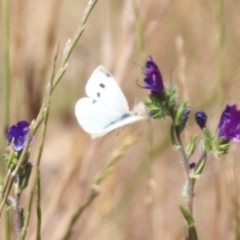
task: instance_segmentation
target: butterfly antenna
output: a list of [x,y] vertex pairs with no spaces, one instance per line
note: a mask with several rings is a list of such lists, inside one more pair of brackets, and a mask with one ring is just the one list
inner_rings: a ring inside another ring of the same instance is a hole
[[102,153],[109,148],[110,143],[116,138],[116,136],[112,136],[109,140],[108,138],[108,141],[105,142],[104,145],[102,145],[98,152],[98,153]]
[[119,135],[121,132],[125,127],[124,125],[122,128],[118,129],[118,131],[116,135],[116,137],[119,136]]
[[139,67],[141,68],[139,69],[141,69],[143,74],[144,74],[144,70],[143,66],[138,63],[134,62],[132,63],[136,65]]

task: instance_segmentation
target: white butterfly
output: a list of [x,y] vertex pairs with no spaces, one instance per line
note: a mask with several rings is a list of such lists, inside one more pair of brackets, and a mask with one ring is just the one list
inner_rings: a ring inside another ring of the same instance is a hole
[[76,103],[75,108],[75,114],[78,122],[87,133],[91,134],[91,137],[94,138],[102,136],[115,129],[134,122],[144,119],[144,116],[137,116],[134,112],[130,112],[128,104],[126,99],[124,95],[111,74],[102,66],[98,66],[94,71],[91,76],[87,83],[85,91],[88,97],[82,98]]

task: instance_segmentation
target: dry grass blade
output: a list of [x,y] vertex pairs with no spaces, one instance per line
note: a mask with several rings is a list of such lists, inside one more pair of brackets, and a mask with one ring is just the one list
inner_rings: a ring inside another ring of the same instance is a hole
[[121,147],[113,153],[108,162],[101,173],[98,174],[93,181],[90,188],[89,192],[87,196],[80,206],[76,209],[70,218],[69,223],[68,223],[65,231],[61,240],[68,240],[71,235],[72,230],[76,222],[79,218],[85,209],[89,206],[99,193],[99,186],[107,177],[111,172],[113,168],[127,150],[130,147],[136,142],[137,138],[136,136],[130,136],[125,139]]

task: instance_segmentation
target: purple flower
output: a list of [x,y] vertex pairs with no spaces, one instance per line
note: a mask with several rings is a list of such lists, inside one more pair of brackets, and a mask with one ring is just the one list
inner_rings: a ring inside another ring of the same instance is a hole
[[219,133],[219,137],[224,140],[231,140],[235,142],[240,142],[240,110],[237,110],[237,106],[236,104],[231,106],[227,105],[222,114],[221,117],[218,127]]
[[164,88],[162,76],[158,67],[153,60],[151,56],[150,55],[147,59],[145,66],[145,70],[144,72],[145,76],[144,80],[146,84],[143,88],[148,89],[150,90],[150,94],[154,93],[159,94],[161,94],[164,90]]
[[198,125],[201,129],[204,129],[206,127],[207,117],[206,113],[202,111],[197,111],[195,114],[195,120]]
[[26,121],[19,121],[17,124],[10,127],[7,134],[7,138],[9,143],[13,143],[14,149],[14,150],[18,152],[22,150],[25,146],[27,140],[29,129],[29,123]]

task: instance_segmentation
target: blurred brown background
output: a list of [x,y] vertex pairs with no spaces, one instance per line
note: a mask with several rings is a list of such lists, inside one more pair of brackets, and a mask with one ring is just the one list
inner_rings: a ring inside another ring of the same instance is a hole
[[[117,130],[99,139],[91,140],[89,135],[84,133],[76,121],[74,114],[74,106],[78,99],[85,96],[85,84],[94,69],[101,64],[112,72],[125,94],[132,109],[135,102],[143,101],[148,94],[136,85],[136,80],[141,82],[143,78],[142,71],[139,65],[143,66],[147,56],[151,55],[161,70],[166,85],[177,85],[179,90],[179,98],[188,97],[192,114],[184,136],[185,144],[191,134],[198,134],[201,140],[201,133],[194,121],[193,114],[196,110],[203,109],[208,115],[208,125],[211,130],[216,129],[221,113],[227,103],[239,103],[240,75],[239,61],[240,57],[239,45],[240,41],[240,2],[235,0],[225,1],[219,0],[213,1],[125,0],[105,1],[97,2],[84,32],[70,58],[67,71],[57,88],[53,96],[46,141],[41,164],[42,184],[42,240],[59,239],[72,212],[83,200],[95,175],[102,170],[112,152],[120,147],[125,137],[137,132],[139,136],[136,144],[130,148],[101,186],[101,193],[84,213],[74,230],[71,239],[97,240],[144,240],[148,239],[157,240],[184,239],[186,228],[178,206],[185,203],[184,199],[181,195],[186,178],[180,155],[171,145],[169,134],[170,128],[170,118],[163,121],[146,121],[133,124],[119,131]],[[10,125],[24,119],[30,121],[35,118],[38,112],[49,76],[56,41],[60,44],[60,58],[66,41],[72,37],[81,21],[83,10],[88,1],[84,0],[59,1],[61,0],[23,1],[15,0],[10,3],[11,116]],[[206,168],[197,183],[194,212],[199,239],[235,240],[240,239],[239,216],[239,145],[232,144],[229,154],[219,159],[209,156]],[[33,210],[27,239],[35,239],[36,215]],[[32,147],[31,162],[35,161],[40,139],[39,132]],[[29,196],[27,190],[23,195],[21,205],[25,207]],[[197,160],[199,153],[198,148],[192,161]],[[0,52],[2,53],[2,31],[0,37]],[[0,91],[2,97],[2,85]]]

